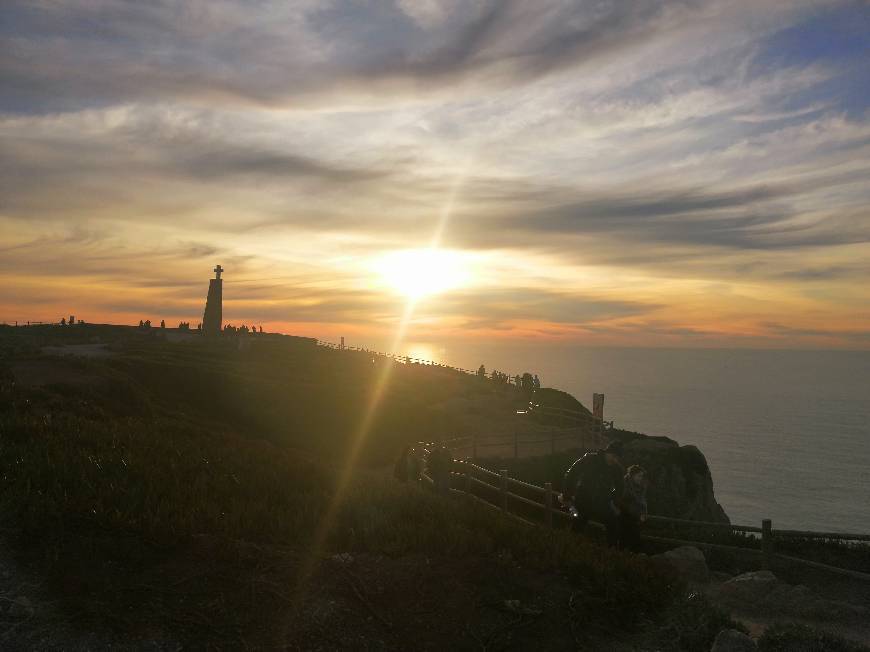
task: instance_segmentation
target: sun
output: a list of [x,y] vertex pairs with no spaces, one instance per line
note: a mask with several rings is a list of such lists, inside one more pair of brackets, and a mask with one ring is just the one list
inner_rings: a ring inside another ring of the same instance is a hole
[[456,251],[429,248],[395,251],[382,256],[375,264],[375,269],[384,284],[400,294],[412,300],[416,300],[467,285],[470,277],[467,261]]

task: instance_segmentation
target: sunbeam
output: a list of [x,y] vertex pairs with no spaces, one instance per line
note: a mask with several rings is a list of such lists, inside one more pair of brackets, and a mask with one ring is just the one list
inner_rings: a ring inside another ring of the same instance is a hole
[[[307,583],[316,568],[343,505],[347,490],[353,480],[360,454],[369,435],[374,421],[389,385],[394,363],[385,362],[375,383],[371,397],[352,439],[337,480],[332,498],[320,519],[306,558],[300,567],[294,593],[298,606],[305,593]],[[470,160],[456,176],[449,195],[442,209],[430,242],[430,251],[437,251],[455,206],[458,194],[470,165]],[[389,349],[392,352],[400,352],[418,301],[426,293],[410,292]]]

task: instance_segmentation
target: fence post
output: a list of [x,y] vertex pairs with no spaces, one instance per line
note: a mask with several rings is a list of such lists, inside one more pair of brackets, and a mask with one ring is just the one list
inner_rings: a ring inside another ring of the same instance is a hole
[[764,569],[770,569],[770,563],[773,550],[772,525],[771,519],[762,519],[762,543],[763,561]]
[[518,457],[518,434],[515,430],[514,437],[514,458],[517,459]]
[[476,433],[472,433],[472,457],[473,461],[478,459],[477,450],[477,437]]
[[507,513],[507,475],[508,471],[506,469],[502,469],[499,471],[500,479],[501,507],[503,512]]
[[545,493],[546,519],[546,524],[549,529],[553,529],[553,515],[552,510],[553,502],[552,483],[547,481],[544,485]]

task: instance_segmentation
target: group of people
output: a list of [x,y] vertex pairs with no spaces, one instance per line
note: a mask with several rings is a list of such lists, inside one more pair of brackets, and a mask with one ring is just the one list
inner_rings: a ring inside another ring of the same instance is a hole
[[647,516],[646,483],[646,472],[640,465],[631,465],[626,469],[623,463],[623,444],[614,440],[603,450],[588,453],[574,462],[565,474],[563,482],[562,503],[568,509],[574,511],[577,529],[583,529],[589,519],[602,523],[606,526],[608,545],[615,548],[636,551],[640,550],[640,529]]
[[[626,469],[623,463],[623,444],[614,440],[605,449],[587,453],[573,463],[564,476],[561,498],[562,506],[574,515],[574,528],[582,531],[590,520],[605,524],[608,545],[621,550],[639,551],[641,525],[647,518],[646,472],[640,465],[631,465]],[[429,446],[418,444],[404,449],[394,468],[395,477],[404,482],[417,482],[425,470],[431,478],[436,492],[444,494],[449,493],[453,458],[452,451],[444,445]]]
[[444,445],[429,446],[429,448],[423,443],[416,446],[409,446],[405,447],[394,468],[394,476],[402,482],[417,482],[421,477],[422,473],[426,471],[432,480],[435,490],[442,494],[448,494],[450,487],[450,479],[454,461],[452,451]]

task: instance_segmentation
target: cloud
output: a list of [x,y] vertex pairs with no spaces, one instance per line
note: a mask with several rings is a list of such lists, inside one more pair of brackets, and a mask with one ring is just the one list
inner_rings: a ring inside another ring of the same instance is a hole
[[[0,62],[0,80],[5,90],[0,110],[23,112],[65,111],[117,103],[174,100],[207,105],[229,103],[252,106],[294,106],[310,102],[334,104],[347,96],[381,102],[395,96],[444,89],[464,81],[502,88],[642,47],[653,39],[675,39],[680,30],[693,30],[712,14],[723,24],[740,19],[742,6],[708,0],[569,2],[542,0],[533,5],[515,0],[458,1],[407,0],[395,5],[387,3],[262,2],[251,12],[243,2],[190,0],[154,4],[100,0],[47,4],[13,0],[4,6],[4,23],[0,27],[0,45],[7,54]],[[763,26],[801,9],[801,2],[789,7],[772,2],[767,10],[751,8],[753,22]]]
[[[64,278],[81,290],[77,299],[135,294],[116,306],[199,307],[201,286],[216,261],[233,270],[227,279],[246,296],[233,306],[278,321],[293,313],[299,323],[356,323],[380,329],[395,319],[397,300],[367,285],[370,260],[386,251],[424,246],[444,218],[442,245],[495,261],[471,289],[426,303],[414,328],[537,333],[619,333],[625,337],[718,337],[711,320],[773,321],[770,311],[793,315],[787,327],[812,330],[822,308],[861,330],[864,317],[852,309],[868,299],[858,261],[870,255],[867,176],[870,171],[869,115],[848,87],[862,88],[861,51],[838,44],[834,57],[821,48],[795,56],[788,32],[813,30],[808,18],[829,14],[828,3],[695,0],[642,2],[407,0],[376,2],[260,2],[256,10],[233,0],[143,3],[74,0],[66,3],[6,2],[0,30],[0,140],[0,274],[4,275],[0,303],[23,305],[32,283]],[[812,42],[838,42],[830,30]],[[92,309],[112,311],[110,299]]]
[[656,310],[661,306],[628,301],[607,300],[570,292],[551,291],[541,288],[513,288],[501,290],[487,290],[452,294],[436,300],[432,310],[436,315],[463,316],[486,315],[486,321],[490,325],[514,321],[527,320],[578,325],[610,320],[620,317],[639,315]]

